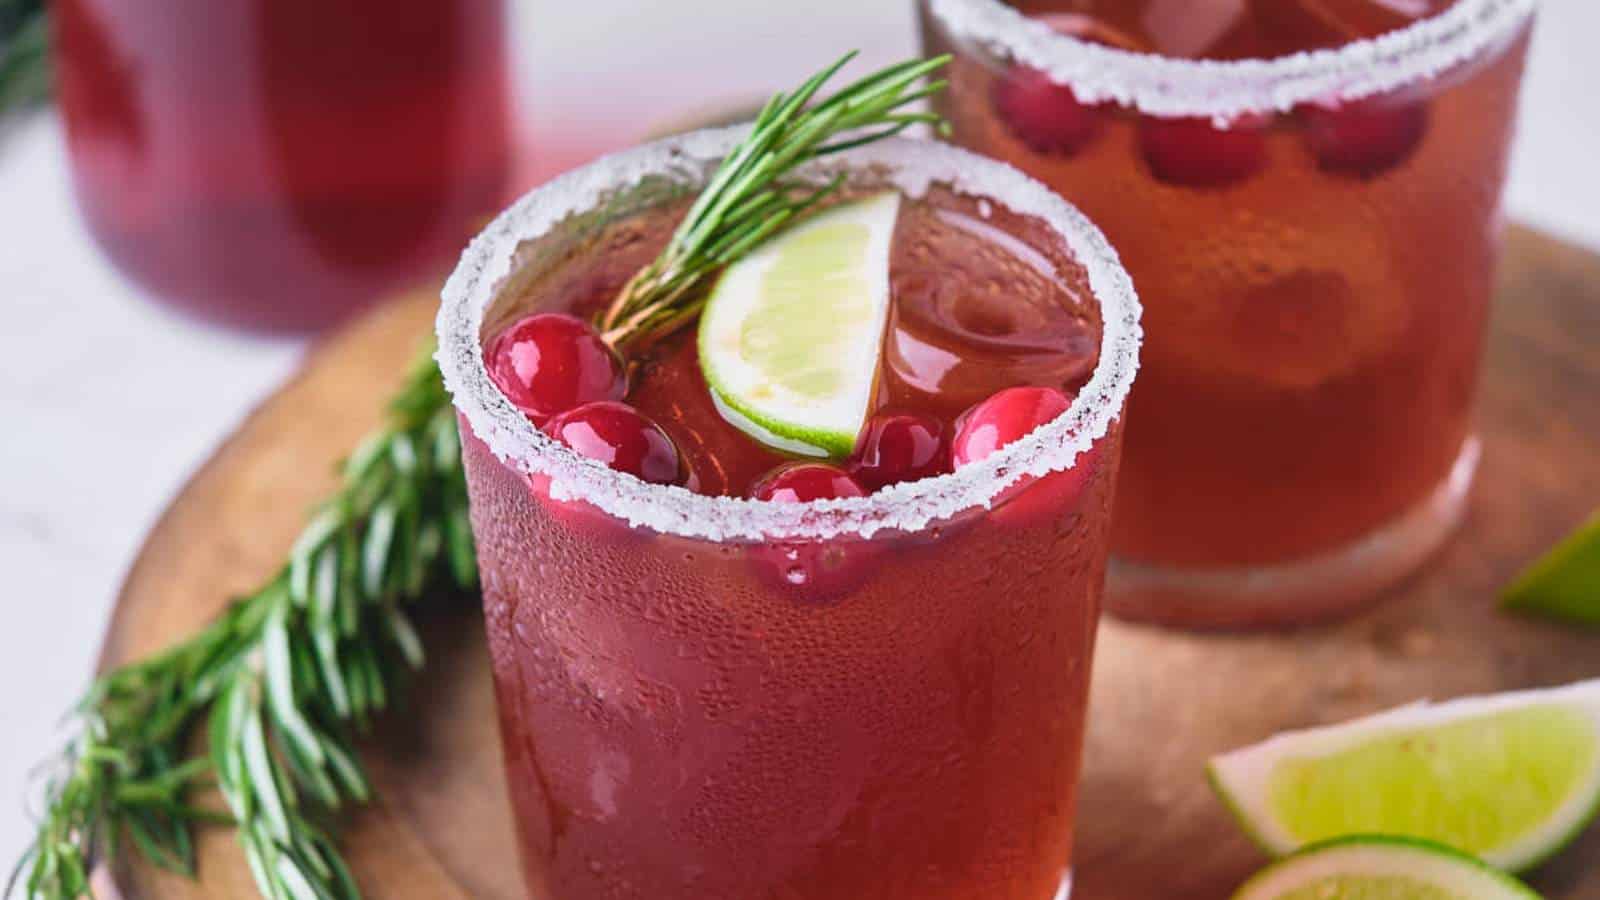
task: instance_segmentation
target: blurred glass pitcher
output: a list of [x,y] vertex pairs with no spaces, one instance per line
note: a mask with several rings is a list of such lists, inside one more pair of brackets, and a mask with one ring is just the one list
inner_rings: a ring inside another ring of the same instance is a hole
[[445,270],[480,220],[503,200],[512,149],[504,0],[55,0],[52,8],[59,94],[78,201],[91,233],[120,270],[156,299],[210,321],[258,331],[303,332],[325,327],[386,292]]

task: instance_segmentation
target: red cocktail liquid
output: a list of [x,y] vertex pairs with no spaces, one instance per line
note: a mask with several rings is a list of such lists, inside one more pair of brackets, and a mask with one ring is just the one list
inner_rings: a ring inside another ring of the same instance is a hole
[[[1051,185],[1102,226],[1134,278],[1146,306],[1148,340],[1133,404],[1112,545],[1117,556],[1108,603],[1130,615],[1191,624],[1252,625],[1303,620],[1347,608],[1409,572],[1442,541],[1460,512],[1475,453],[1470,417],[1502,223],[1501,193],[1528,33],[1527,18],[1516,19],[1474,52],[1380,94],[1350,101],[1327,95],[1233,115],[1157,116],[1109,101],[1083,102],[1072,84],[1006,58],[1005,41],[969,42],[960,16],[993,0],[922,0],[928,48],[956,53],[951,90],[939,101],[959,144],[1014,164]],[[1141,54],[1095,68],[1136,71],[1143,103],[1167,102],[1173,84],[1205,79],[1212,96],[1291,94],[1292,78],[1238,70],[1165,70],[1160,88],[1155,67],[1183,58],[1271,58],[1363,40],[1445,12],[1448,0],[1056,0],[1015,4],[1061,34]],[[1436,47],[1375,57],[1337,76],[1349,80],[1403,64]],[[1296,77],[1322,64],[1305,57],[1273,63]],[[1086,44],[1062,40],[1049,52],[1069,62]]]
[[[664,530],[631,526],[539,475],[526,475],[473,436],[465,449],[509,779],[531,894],[553,900],[815,898],[1051,900],[1068,880],[1075,790],[1120,428],[1117,421],[1068,468],[995,493],[994,508],[964,507],[915,527],[808,537],[707,539],[693,518]],[[938,187],[903,205],[892,262],[892,309],[879,409],[853,459],[802,468],[725,423],[713,407],[696,361],[692,329],[659,343],[636,362],[625,402],[659,424],[682,454],[685,482],[702,495],[758,496],[769,506],[866,493],[874,480],[897,482],[938,471],[976,459],[1056,415],[1095,369],[1103,324],[1083,269],[1049,225]],[[683,208],[678,203],[627,215],[578,237],[527,236],[518,270],[497,287],[480,338],[491,350],[505,326],[536,310],[594,311],[658,252]],[[659,508],[713,499],[657,487]],[[657,466],[631,451],[611,464],[632,471]],[[464,346],[442,331],[445,359]],[[896,495],[880,495],[886,516],[897,510]]]
[[503,0],[351,0],[332,4],[305,0],[54,0],[53,13],[59,91],[79,203],[93,236],[120,269],[154,297],[206,319],[257,330],[294,331],[323,327],[387,291],[428,276],[444,266],[503,196],[510,150]]
[[[877,414],[914,413],[932,419],[946,448],[954,433],[954,421],[963,411],[1006,386],[1039,385],[1075,390],[1093,371],[1100,338],[1080,275],[1058,281],[1051,262],[991,221],[929,203],[907,203],[899,217],[891,264],[891,319],[885,342]],[[772,468],[795,459],[759,444],[718,414],[701,373],[693,327],[669,336],[634,360],[627,401],[666,429],[682,453],[696,492],[747,497],[753,485]],[[536,300],[514,308],[572,311],[588,318],[610,301],[630,276],[654,259],[676,224],[676,210],[642,215],[615,227],[612,244],[543,277]],[[502,306],[494,315],[502,320],[514,310]],[[950,471],[947,450],[937,471]],[[1005,220],[1004,210],[990,215]]]

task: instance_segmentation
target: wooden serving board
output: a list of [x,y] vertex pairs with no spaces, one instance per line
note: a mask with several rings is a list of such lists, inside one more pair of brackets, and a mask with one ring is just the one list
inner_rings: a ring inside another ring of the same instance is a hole
[[[1485,455],[1466,526],[1428,570],[1375,610],[1338,626],[1261,635],[1195,635],[1106,621],[1100,636],[1076,860],[1079,900],[1220,899],[1263,862],[1206,787],[1201,765],[1207,756],[1287,729],[1337,721],[1417,699],[1549,685],[1600,675],[1600,636],[1496,612],[1495,594],[1521,566],[1580,522],[1600,501],[1600,258],[1522,228],[1511,231],[1480,403]],[[214,616],[228,596],[252,588],[276,567],[303,521],[303,512],[331,486],[331,466],[377,419],[380,404],[432,321],[433,298],[419,294],[375,311],[313,351],[300,374],[251,415],[190,482],[153,531],[125,583],[101,660],[105,666],[153,652]],[[349,819],[344,844],[368,896],[380,898],[522,897],[503,785],[486,654],[473,598],[443,598],[422,620],[431,661],[404,711],[391,716],[365,746],[380,799]],[[200,839],[201,881],[195,884],[132,864],[113,874],[128,898],[253,897],[250,877],[230,832],[216,828]],[[1550,898],[1600,900],[1599,826],[1533,877]]]

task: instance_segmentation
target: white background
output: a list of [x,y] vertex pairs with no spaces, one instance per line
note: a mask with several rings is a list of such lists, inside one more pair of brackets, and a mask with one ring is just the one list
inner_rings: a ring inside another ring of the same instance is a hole
[[[265,342],[208,331],[168,315],[138,298],[95,253],[72,210],[58,122],[43,114],[0,143],[0,456],[0,819],[0,865],[8,866],[32,832],[22,808],[28,769],[55,745],[52,726],[88,677],[118,582],[147,529],[189,473],[252,405],[292,370],[304,347],[300,342]],[[860,46],[872,62],[912,53],[911,0],[699,0],[693,3],[524,1],[517,11],[518,76],[527,102],[529,130],[561,154],[562,134],[602,134],[620,142],[717,99],[747,97],[792,82],[837,52]],[[1600,5],[1588,0],[1546,0],[1525,91],[1523,127],[1509,195],[1512,215],[1600,249],[1600,61]]]

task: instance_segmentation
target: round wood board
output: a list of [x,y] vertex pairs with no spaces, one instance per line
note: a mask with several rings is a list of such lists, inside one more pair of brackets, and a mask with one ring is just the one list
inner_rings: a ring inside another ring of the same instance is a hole
[[[1270,635],[1196,635],[1106,621],[1100,634],[1076,859],[1078,900],[1222,898],[1263,861],[1208,789],[1202,767],[1207,756],[1289,729],[1337,721],[1414,700],[1556,684],[1600,675],[1600,636],[1496,612],[1495,594],[1526,562],[1582,521],[1600,499],[1600,258],[1523,228],[1511,231],[1480,400],[1485,455],[1466,526],[1424,573],[1366,615],[1336,626]],[[230,595],[252,588],[275,569],[302,523],[304,511],[332,484],[331,467],[377,419],[381,403],[432,321],[433,298],[420,294],[382,307],[311,352],[301,373],[251,415],[179,495],[153,531],[126,580],[103,652],[104,666],[149,654],[213,617]],[[404,710],[392,715],[365,744],[380,799],[351,817],[343,840],[359,879],[371,897],[434,898],[523,896],[504,791],[487,659],[474,599],[443,597],[421,617],[431,660]],[[213,828],[201,836],[198,884],[128,863],[114,877],[129,898],[252,897],[255,889],[230,831]],[[1599,827],[1533,876],[1549,898],[1600,898]]]

